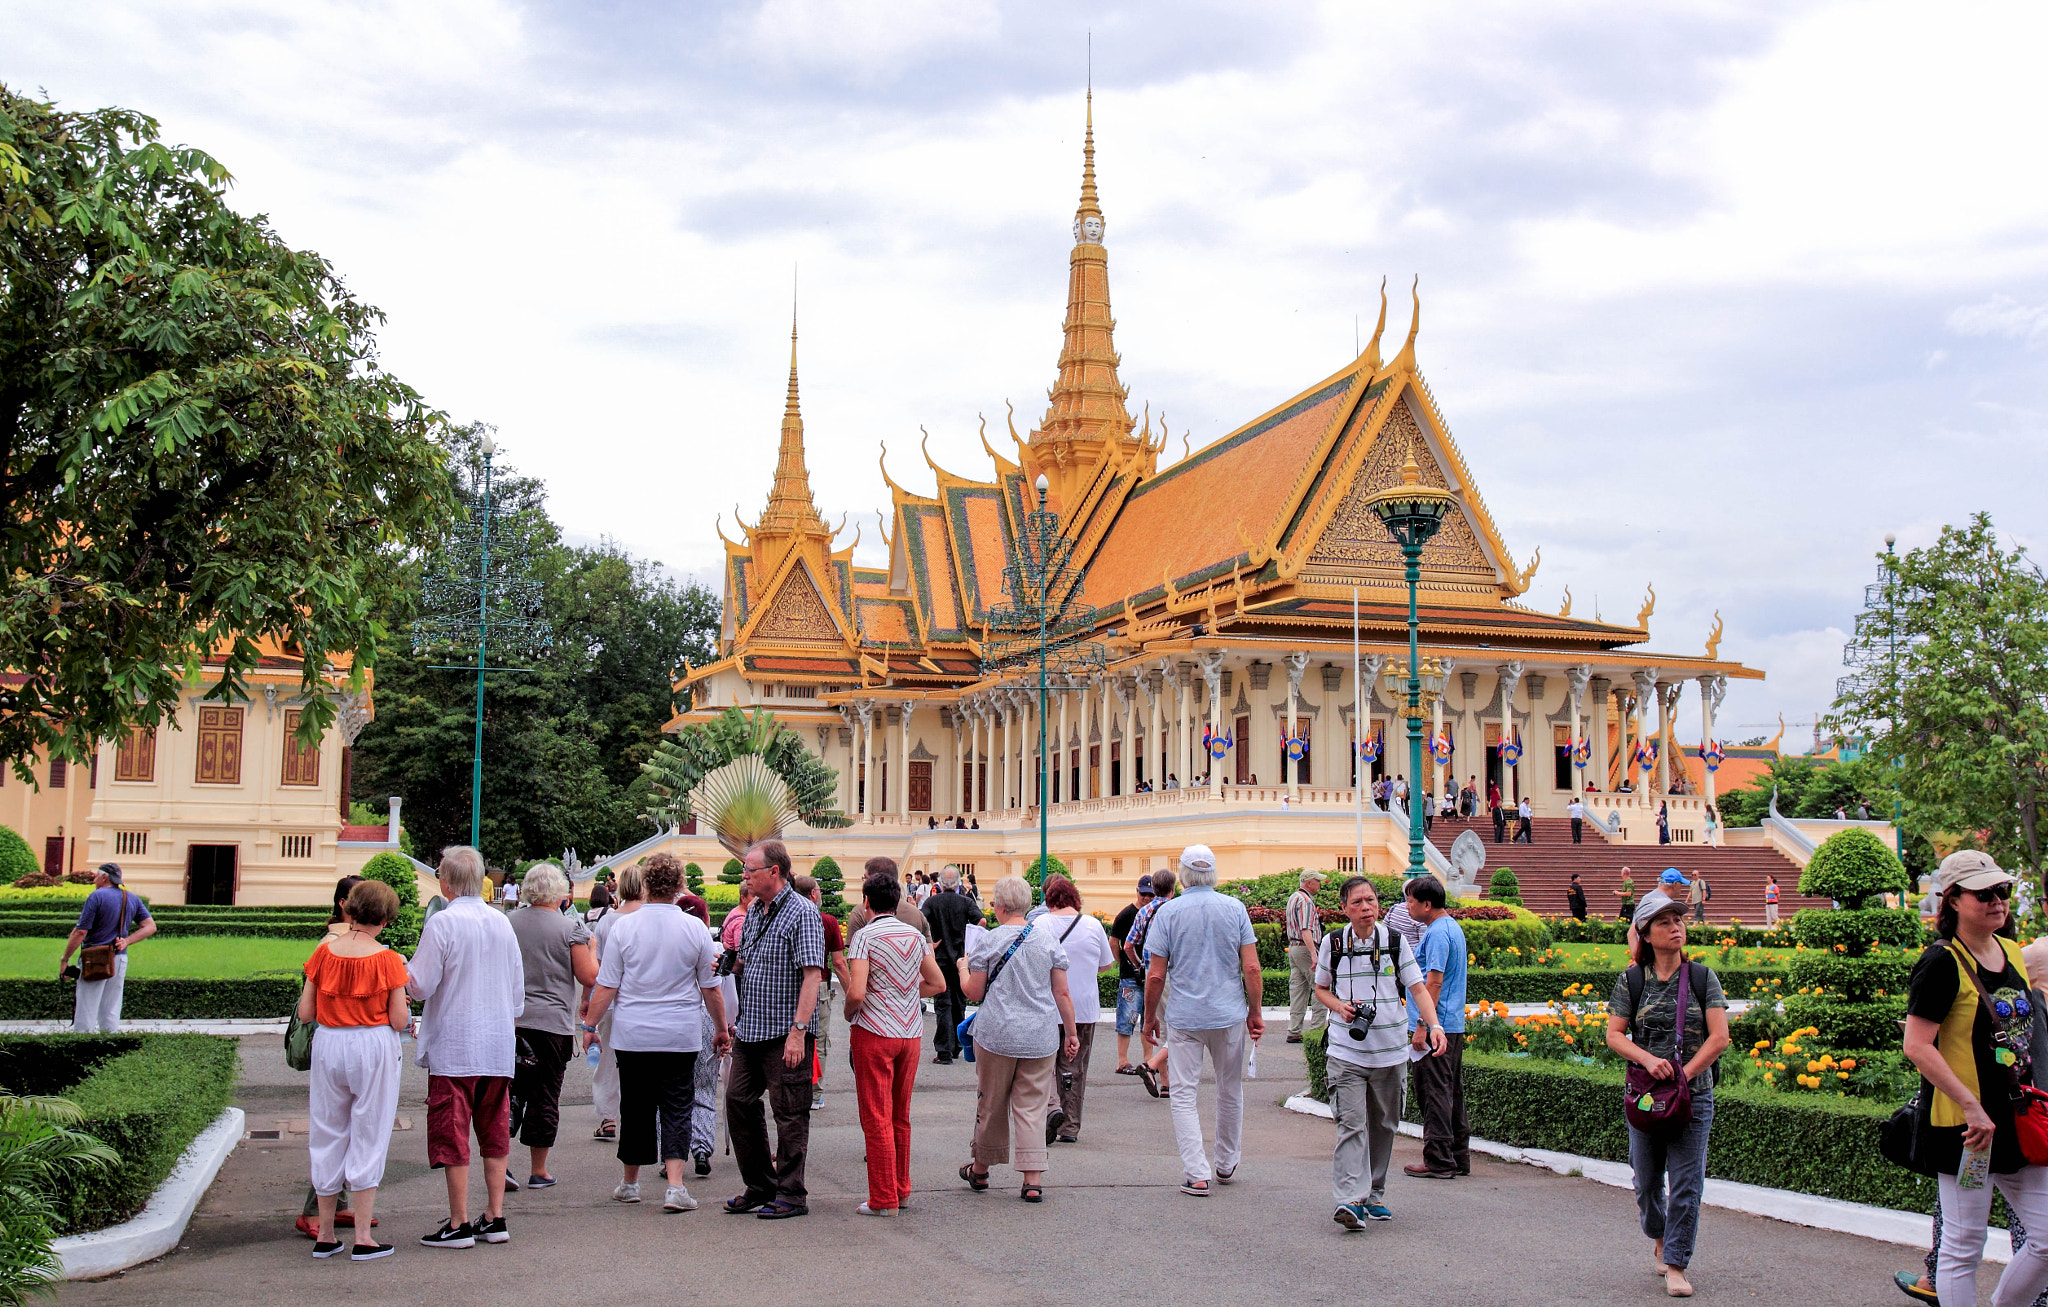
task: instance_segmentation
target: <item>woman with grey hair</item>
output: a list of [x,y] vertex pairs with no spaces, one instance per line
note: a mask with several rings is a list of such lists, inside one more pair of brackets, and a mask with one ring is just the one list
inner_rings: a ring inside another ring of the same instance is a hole
[[990,1165],[1009,1161],[1022,1176],[1021,1199],[1034,1204],[1043,1200],[1042,1178],[1048,1154],[1044,1133],[1057,1056],[1077,1057],[1080,1044],[1067,982],[1068,956],[1053,934],[1025,920],[1032,903],[1031,886],[1014,875],[998,882],[991,895],[998,925],[979,938],[970,949],[962,989],[968,1001],[980,1004],[972,1025],[978,1086],[977,1115],[970,1162],[960,1168],[960,1177],[976,1192],[988,1189]]
[[[561,1089],[567,1065],[573,1055],[577,1017],[597,976],[597,964],[589,930],[577,916],[561,912],[560,905],[571,894],[567,875],[553,863],[539,863],[528,869],[520,885],[520,907],[508,917],[520,949],[524,978],[525,1006],[515,1029],[516,1057],[511,1089],[511,1129],[532,1154],[526,1188],[547,1188],[557,1183],[548,1168],[548,1155],[558,1136]],[[585,993],[579,1001],[575,991],[580,983]],[[515,1187],[508,1174],[507,1189]]]

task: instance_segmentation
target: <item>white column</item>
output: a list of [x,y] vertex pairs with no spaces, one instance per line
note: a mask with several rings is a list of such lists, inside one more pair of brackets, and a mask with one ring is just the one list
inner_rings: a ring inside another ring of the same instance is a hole
[[[1523,665],[1519,660],[1499,665],[1502,730],[1501,738],[1503,746],[1518,733],[1514,709],[1514,696],[1523,671]],[[1521,769],[1518,762],[1512,775],[1503,776],[1503,802],[1512,804],[1520,798]],[[1526,751],[1526,740],[1523,744]]]
[[[1220,650],[1206,651],[1198,663],[1206,682],[1209,694],[1209,719],[1212,730],[1221,725],[1223,708],[1221,687],[1224,653]],[[1207,755],[1204,762],[1209,771],[1211,799],[1220,801],[1223,778],[1223,761]]]
[[[1299,692],[1302,676],[1308,664],[1309,655],[1305,652],[1297,651],[1288,654],[1285,661],[1288,681],[1287,734],[1289,740],[1295,736],[1298,722]],[[1287,758],[1284,744],[1281,758],[1290,796],[1299,799],[1299,764]]]
[[1577,764],[1576,751],[1578,741],[1581,737],[1583,696],[1592,670],[1590,665],[1578,665],[1567,669],[1566,673],[1571,709],[1569,739],[1574,750],[1568,768],[1569,792],[1575,796],[1584,788],[1582,773]]
[[[1354,704],[1354,716],[1357,720],[1356,743],[1362,743],[1373,735],[1375,727],[1373,708],[1376,699],[1378,679],[1385,660],[1382,654],[1361,655],[1358,668],[1359,685],[1354,688],[1360,696]],[[1362,757],[1358,762],[1359,784],[1369,791],[1371,787],[1370,766]]]
[[875,706],[872,700],[862,700],[857,704],[858,722],[857,731],[861,741],[863,766],[858,784],[861,819],[865,824],[872,824],[875,804],[875,771],[873,755],[873,738],[872,729]]
[[[1699,677],[1702,717],[1702,751],[1714,739],[1715,715],[1727,689],[1728,679],[1723,673]],[[1712,807],[1716,804],[1716,773],[1706,768],[1703,760],[1704,795],[1707,806]]]
[[1062,685],[1051,692],[1058,705],[1057,729],[1054,734],[1048,758],[1049,770],[1049,781],[1055,783],[1048,795],[1048,803],[1055,794],[1061,802],[1072,801],[1075,797],[1068,765],[1069,719],[1069,686]]
[[899,735],[897,792],[898,798],[897,809],[903,816],[907,825],[909,820],[908,762],[910,752],[909,737],[909,724],[916,701],[905,700],[900,702],[899,715]]
[[1671,756],[1676,749],[1675,732],[1675,720],[1676,710],[1685,682],[1681,680],[1658,685],[1658,692],[1661,740],[1657,772],[1659,793],[1668,793],[1671,779]]
[[1607,678],[1593,675],[1588,682],[1592,692],[1591,708],[1587,728],[1592,747],[1589,771],[1595,784],[1603,791],[1609,788],[1608,771],[1609,762],[1608,741],[1608,721],[1613,692],[1612,682]]
[[948,760],[950,778],[945,788],[948,800],[944,810],[950,815],[963,811],[960,801],[964,761],[962,735],[962,728],[965,717],[963,703],[957,700],[951,707],[952,748]]
[[1182,785],[1192,785],[1197,774],[1193,768],[1193,729],[1190,723],[1194,695],[1191,677],[1191,665],[1176,667],[1174,684],[1176,717],[1175,760],[1174,768]]
[[993,733],[989,707],[985,697],[977,696],[975,709],[976,731],[976,747],[973,771],[971,775],[973,785],[970,808],[978,814],[987,811],[986,795],[988,765]]
[[1443,730],[1444,720],[1444,705],[1443,696],[1439,695],[1432,704],[1432,723],[1430,740],[1426,742],[1429,771],[1432,782],[1428,788],[1434,796],[1440,796],[1442,791],[1444,767],[1435,760],[1434,743]]
[[[1166,769],[1165,762],[1166,749],[1161,735],[1161,712],[1160,695],[1164,688],[1164,669],[1158,673],[1148,673],[1144,681],[1148,710],[1148,726],[1145,740],[1146,768],[1147,777],[1156,792],[1163,781]],[[1157,684],[1150,679],[1153,674],[1162,678]]]

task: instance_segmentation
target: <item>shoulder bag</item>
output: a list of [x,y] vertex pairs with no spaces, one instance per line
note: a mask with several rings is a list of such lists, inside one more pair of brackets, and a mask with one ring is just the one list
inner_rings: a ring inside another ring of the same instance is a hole
[[[318,1028],[317,1021],[302,1020],[298,1014],[298,1001],[294,1000],[284,1040],[285,1060],[289,1069],[308,1073],[311,1068],[311,1050],[314,1033]],[[318,946],[323,950],[326,946],[324,942]]]
[[[80,953],[80,982],[95,982],[113,979],[118,946],[109,944],[81,948]],[[121,891],[121,906],[115,929],[116,937],[127,934],[128,908],[128,896],[124,887]]]
[[[1689,1076],[1684,1072],[1685,1021],[1690,1005],[1690,982],[1692,966],[1689,962],[1679,969],[1679,985],[1674,1012],[1676,1048],[1670,1059],[1676,1071],[1668,1080],[1655,1079],[1644,1066],[1631,1061],[1624,1076],[1625,1114],[1628,1124],[1648,1134],[1673,1134],[1692,1121],[1692,1094]],[[1645,980],[1640,964],[1629,968],[1630,992],[1636,999],[1640,1016],[1640,997]]]
[[[2001,1014],[1988,993],[1979,968],[1967,947],[1958,948],[1951,942],[1949,950],[1971,982],[1977,994],[1980,1008],[1991,1023],[1994,1043],[2010,1060],[2001,1061],[2007,1072],[2017,1140],[2026,1163],[2035,1166],[2048,1166],[2048,1094],[2031,1084],[2031,1060],[2028,1056],[2030,1041],[2015,1040],[2008,1016]],[[2032,1013],[2014,1014],[2017,1020],[2025,1023]],[[1980,1097],[1986,1087],[1980,1085]]]
[[[991,968],[984,986],[984,1004],[995,982],[1007,964],[1026,940],[1034,927],[1034,923],[1027,923],[1023,930]],[[975,1061],[975,1050],[972,1028],[979,1013],[979,1004],[977,1010],[958,1023],[956,1033],[964,1059],[971,1063]]]

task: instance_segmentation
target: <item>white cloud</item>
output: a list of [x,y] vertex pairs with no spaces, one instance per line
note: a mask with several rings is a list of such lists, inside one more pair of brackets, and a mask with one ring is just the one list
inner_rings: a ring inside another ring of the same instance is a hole
[[2048,305],[2026,306],[2006,294],[1995,294],[1983,302],[1958,307],[1947,316],[1946,323],[1950,330],[1965,336],[1996,336],[2012,339],[2025,339],[2032,343],[2048,337]]

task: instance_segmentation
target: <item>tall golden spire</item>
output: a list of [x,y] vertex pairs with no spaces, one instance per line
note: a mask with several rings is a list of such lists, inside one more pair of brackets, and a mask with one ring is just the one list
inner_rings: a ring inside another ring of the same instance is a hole
[[808,477],[803,440],[803,422],[800,414],[797,365],[797,330],[793,305],[790,369],[777,465],[768,503],[754,531],[757,537],[765,533],[786,532],[829,534],[814,503]]
[[1120,443],[1128,440],[1135,424],[1124,404],[1128,392],[1118,378],[1119,357],[1114,346],[1103,219],[1096,187],[1091,90],[1088,101],[1081,194],[1073,226],[1075,241],[1070,257],[1069,293],[1057,379],[1049,394],[1049,406],[1030,442],[1033,448],[1045,451],[1056,479],[1080,484]]

